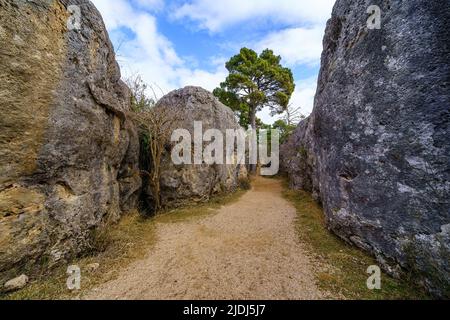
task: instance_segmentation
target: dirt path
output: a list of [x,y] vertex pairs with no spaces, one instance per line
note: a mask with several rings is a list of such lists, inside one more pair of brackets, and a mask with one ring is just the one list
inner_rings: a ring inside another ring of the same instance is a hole
[[298,242],[294,224],[296,210],[281,195],[282,187],[278,180],[259,178],[254,183],[254,187],[237,202],[223,207],[215,214],[207,217],[186,222],[159,224],[157,228],[158,240],[156,245],[143,260],[132,263],[128,268],[122,271],[117,279],[102,285],[88,293],[85,298],[92,299],[318,299],[326,297],[315,284],[312,264],[304,246]]

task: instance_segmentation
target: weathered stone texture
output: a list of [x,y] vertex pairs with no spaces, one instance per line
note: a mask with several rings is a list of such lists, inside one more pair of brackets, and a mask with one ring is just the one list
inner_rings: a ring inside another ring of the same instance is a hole
[[[324,206],[328,226],[341,237],[374,254],[382,265],[394,275],[404,270],[416,272],[419,281],[435,295],[450,297],[450,32],[450,0],[423,1],[419,0],[399,1],[338,0],[328,23],[324,40],[324,49],[314,110],[309,119],[303,122],[283,149],[283,168],[289,172],[292,186],[311,190]],[[367,9],[372,4],[379,5],[382,12],[381,30],[370,30],[366,27]]]
[[[89,0],[36,1],[0,0],[0,107],[1,111],[0,126],[0,281],[17,275],[19,270],[32,269],[66,260],[91,248],[93,232],[120,218],[122,211],[133,207],[140,184],[138,165],[139,143],[136,131],[125,115],[129,108],[129,90],[120,79],[120,71],[115,59],[114,52],[100,15]],[[66,9],[71,5],[78,5],[81,10],[81,30],[68,30],[67,22],[70,15]]]
[[[198,165],[173,165],[170,152],[166,152],[162,162],[161,196],[163,205],[170,206],[177,206],[192,202],[200,202],[209,200],[211,196],[235,191],[239,185],[239,179],[247,179],[247,173],[244,165],[218,164],[210,165],[206,164]],[[179,121],[173,124],[173,129],[187,129],[194,139],[194,121],[202,121],[203,133],[210,129],[217,129],[221,131],[225,142],[227,129],[235,130],[240,128],[234,113],[227,107],[221,103],[210,92],[198,87],[188,87],[171,92],[159,100],[156,108],[169,108]],[[150,190],[147,191],[148,197],[152,197]],[[205,141],[204,146],[210,144]]]

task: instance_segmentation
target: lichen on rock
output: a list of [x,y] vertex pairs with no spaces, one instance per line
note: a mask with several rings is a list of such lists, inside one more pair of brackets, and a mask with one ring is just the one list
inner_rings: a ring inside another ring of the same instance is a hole
[[289,174],[292,186],[309,190],[322,202],[329,228],[342,238],[374,254],[382,266],[392,274],[413,273],[415,280],[437,296],[450,296],[450,236],[446,227],[450,222],[450,108],[450,36],[448,29],[450,18],[447,1],[377,1],[382,13],[381,29],[367,29],[367,1],[338,0],[328,23],[324,40],[324,48],[313,114],[300,125],[289,141],[282,148],[282,166]]
[[[175,165],[171,158],[171,152],[167,151],[164,155],[161,167],[162,172],[161,183],[161,199],[164,206],[169,207],[179,206],[194,202],[203,202],[209,200],[212,196],[235,191],[239,186],[239,180],[248,178],[245,165],[224,163],[211,165],[205,163],[201,164],[193,164]],[[202,122],[202,134],[210,129],[217,129],[223,134],[225,147],[226,130],[237,130],[241,129],[232,110],[224,105],[211,93],[199,87],[185,87],[185,88],[173,91],[160,99],[155,108],[166,108],[180,119],[173,123],[171,130],[182,129],[188,130],[192,138],[194,137],[194,121]],[[145,186],[147,199],[150,203],[153,196],[151,188]]]

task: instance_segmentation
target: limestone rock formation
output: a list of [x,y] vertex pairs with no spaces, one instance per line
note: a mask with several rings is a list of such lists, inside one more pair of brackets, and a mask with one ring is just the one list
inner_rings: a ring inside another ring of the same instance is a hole
[[[162,164],[161,197],[163,205],[178,206],[190,202],[200,202],[208,200],[213,195],[235,191],[239,185],[239,179],[247,179],[247,172],[245,166],[221,164],[209,165],[205,164],[199,165],[173,165],[170,152],[166,152]],[[217,129],[221,131],[225,140],[227,129],[241,129],[234,114],[230,109],[218,101],[213,94],[199,87],[186,87],[186,88],[174,91],[161,98],[155,108],[169,108],[180,120],[173,124],[173,129],[187,129],[194,138],[194,121],[202,121],[203,132],[209,129]],[[147,189],[147,194],[151,199],[152,195],[150,189]]]
[[[52,0],[42,1],[0,0],[0,107],[2,114],[0,122],[0,283],[17,275],[22,270],[30,270],[65,260],[91,248],[94,232],[119,219],[122,211],[133,207],[140,184],[138,165],[139,143],[136,130],[126,117],[130,102],[128,89],[120,79],[120,72],[112,46],[99,13],[89,0]],[[80,22],[73,17],[74,5],[80,9]]]
[[328,23],[324,40],[324,49],[314,110],[310,118],[302,123],[290,140],[282,147],[283,166],[290,176],[292,186],[311,190],[323,204],[329,228],[342,238],[374,254],[382,265],[394,275],[404,270],[413,273],[416,279],[437,296],[450,296],[450,43],[450,13],[448,0],[428,1],[415,0],[405,1],[372,1],[381,8],[381,29],[367,29],[368,2],[364,0],[338,0]]

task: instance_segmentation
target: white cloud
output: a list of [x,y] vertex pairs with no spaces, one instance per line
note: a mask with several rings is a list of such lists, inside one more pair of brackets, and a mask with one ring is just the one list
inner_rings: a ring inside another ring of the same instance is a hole
[[203,70],[195,69],[197,70],[190,70],[185,68],[178,70],[180,73],[180,83],[182,87],[189,85],[194,85],[199,86],[207,90],[212,91],[217,87],[218,87],[220,83],[224,81],[228,74],[227,75],[225,68],[221,69],[221,68],[217,69],[215,73],[208,72]]
[[164,6],[164,1],[162,0],[134,0],[134,1],[139,7],[144,8],[148,10],[156,11],[161,10]]
[[116,1],[100,0],[91,0],[100,12],[102,16],[108,30],[110,31],[123,25],[126,21],[130,21],[135,15],[135,14],[131,6],[126,1],[120,0]]
[[229,27],[239,23],[256,19],[262,19],[274,22],[281,22],[285,24],[295,25],[302,24],[324,24],[331,14],[331,10],[335,0],[280,0],[276,1],[272,0],[191,0],[190,2],[183,5],[176,9],[172,15],[173,19],[181,19],[185,18],[198,23],[200,28],[208,30],[211,32],[219,32]]
[[270,0],[191,0],[176,9],[172,14],[172,18],[180,20],[189,20],[197,24],[197,28],[207,30],[212,33],[224,31],[228,28],[236,25],[253,23],[257,25],[260,21],[268,21],[285,25],[284,29],[270,33],[261,39],[256,39],[250,43],[244,43],[240,46],[249,46],[260,52],[267,48],[273,49],[275,53],[282,56],[284,63],[293,66],[302,64],[315,65],[319,63],[322,50],[322,40],[326,22],[331,15],[332,7],[336,0],[280,0],[276,1]]
[[[158,31],[156,20],[154,16],[144,11],[134,9],[127,0],[92,0],[102,15],[109,32],[121,32],[121,28],[126,28],[132,31],[134,35],[134,39],[124,36],[124,41],[120,46],[118,58],[124,78],[139,73],[146,82],[155,86],[158,96],[177,88],[188,85],[198,85],[212,91],[226,76],[224,67],[218,67],[212,72],[188,67],[190,61],[184,61],[176,52],[172,43]],[[160,2],[153,0],[141,0],[141,5],[150,5]]]
[[314,99],[317,87],[317,77],[312,77],[307,79],[298,81],[296,83],[296,88],[291,99],[291,104],[297,107],[301,107],[301,113],[307,116],[312,112],[314,103]]
[[275,53],[282,56],[283,62],[290,66],[305,64],[315,65],[319,63],[322,50],[322,45],[323,29],[320,25],[309,29],[303,28],[290,28],[275,32],[268,35],[254,45],[257,51],[260,52],[267,48],[273,49]]

